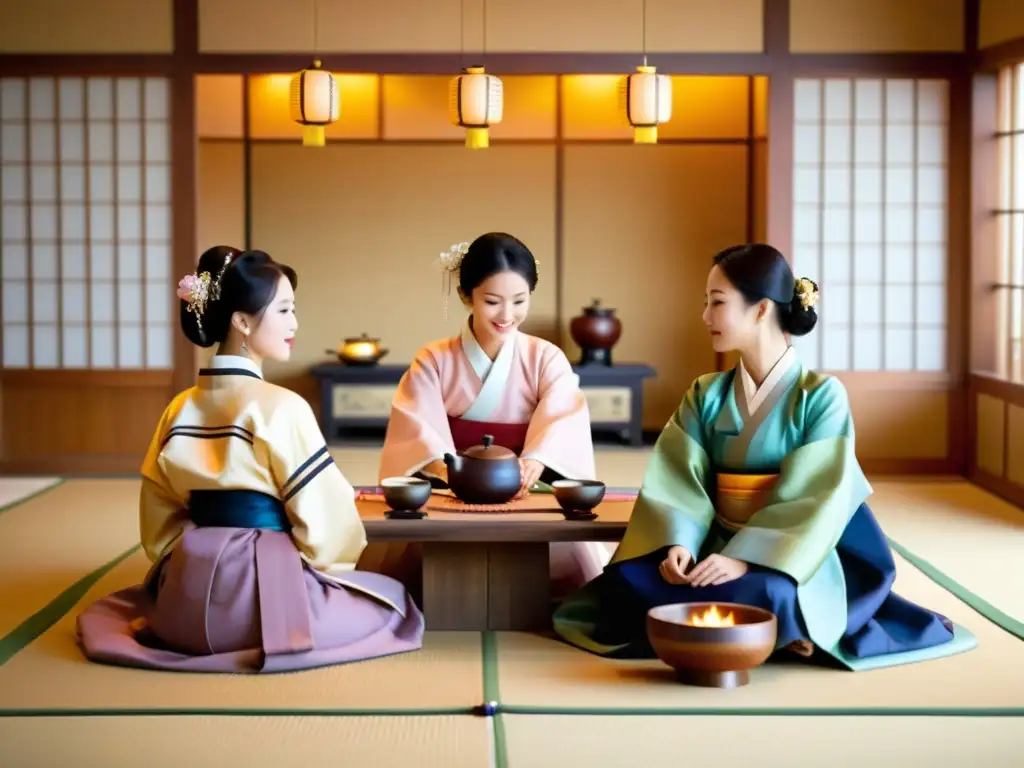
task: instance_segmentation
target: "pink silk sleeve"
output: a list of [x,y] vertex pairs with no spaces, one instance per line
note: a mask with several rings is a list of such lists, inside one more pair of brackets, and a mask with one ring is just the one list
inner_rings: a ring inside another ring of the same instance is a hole
[[379,469],[379,479],[413,475],[434,460],[442,458],[445,452],[453,452],[454,448],[442,391],[438,366],[433,356],[425,350],[421,350],[401,379],[392,403]]
[[530,422],[522,457],[535,460],[565,477],[573,479],[595,479],[596,471],[588,405],[577,378],[563,352],[551,345],[543,352],[539,365],[539,401]]

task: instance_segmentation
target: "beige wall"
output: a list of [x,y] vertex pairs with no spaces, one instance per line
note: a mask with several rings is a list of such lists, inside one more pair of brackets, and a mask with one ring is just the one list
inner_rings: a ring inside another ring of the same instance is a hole
[[790,0],[790,50],[799,53],[873,53],[891,51],[930,52],[963,50],[964,0]]
[[979,32],[979,47],[987,48],[1012,39],[1024,37],[1024,3],[1020,0],[981,0],[980,5]]
[[[483,0],[317,0],[317,50],[356,52],[422,52],[481,51],[484,41]],[[637,0],[488,0],[486,7],[486,51],[631,52],[640,50],[643,37],[642,4]],[[647,39],[649,51],[756,52],[762,50],[762,0],[647,0]],[[243,51],[286,52],[314,49],[314,0],[200,0],[200,49],[211,52]]]
[[173,49],[172,0],[3,0],[0,4],[0,53],[105,53],[118,54],[141,53],[170,53]]

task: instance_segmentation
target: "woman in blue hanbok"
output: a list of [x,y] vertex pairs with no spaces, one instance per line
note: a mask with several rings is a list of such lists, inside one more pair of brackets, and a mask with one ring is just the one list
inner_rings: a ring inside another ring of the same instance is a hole
[[809,334],[816,322],[817,285],[806,279],[796,280],[784,256],[768,245],[736,245],[717,255],[708,278],[703,318],[717,352],[739,352],[739,362],[732,370],[704,375],[694,382],[657,441],[625,536],[605,572],[567,599],[555,612],[555,628],[565,640],[594,653],[612,656],[653,656],[645,634],[645,613],[655,606],[684,602],[742,603],[769,609],[778,617],[778,646],[808,657],[822,652],[849,669],[874,668],[949,655],[973,648],[975,637],[946,619],[891,592],[897,571],[886,538],[865,501],[872,492],[855,456],[854,431],[847,394],[839,379],[805,369],[786,337]]

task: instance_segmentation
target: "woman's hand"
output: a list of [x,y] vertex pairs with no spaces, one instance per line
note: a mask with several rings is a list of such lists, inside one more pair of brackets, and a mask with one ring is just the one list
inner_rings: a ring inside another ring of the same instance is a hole
[[520,463],[522,486],[515,499],[523,498],[528,495],[530,491],[539,479],[544,469],[544,465],[537,461],[532,459],[520,459]]
[[691,586],[700,587],[718,585],[732,581],[741,577],[747,572],[749,567],[746,562],[718,554],[711,554],[700,563],[687,575],[686,579]]
[[692,560],[692,555],[684,547],[676,545],[670,548],[665,559],[660,565],[659,570],[662,577],[668,584],[682,584],[687,582],[686,570]]

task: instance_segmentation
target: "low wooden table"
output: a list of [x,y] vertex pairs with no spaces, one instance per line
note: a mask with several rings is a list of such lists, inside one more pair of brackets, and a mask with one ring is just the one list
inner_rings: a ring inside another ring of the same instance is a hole
[[472,630],[535,631],[550,628],[552,612],[549,543],[557,542],[621,541],[634,501],[607,501],[595,509],[599,517],[592,521],[567,521],[559,511],[482,513],[429,510],[426,518],[415,520],[392,520],[385,517],[386,503],[373,499],[360,499],[356,502],[370,541],[421,542],[423,550],[423,606],[427,627],[432,630]]

